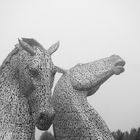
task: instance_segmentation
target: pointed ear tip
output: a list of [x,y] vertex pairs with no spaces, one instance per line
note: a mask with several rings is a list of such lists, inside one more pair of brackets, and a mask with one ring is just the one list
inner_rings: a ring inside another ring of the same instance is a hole
[[21,40],[22,39],[18,38],[18,41],[21,45]]
[[66,73],[66,70],[57,66],[54,66],[54,67],[58,73],[64,73],[62,74]]
[[25,40],[27,38],[21,37],[22,40]]
[[30,40],[33,40],[33,38],[29,38],[22,37],[20,38],[24,41]]
[[56,43],[56,47],[59,48],[60,44],[60,41],[57,41]]
[[32,38],[20,37],[23,39],[34,39]]
[[26,43],[24,40],[18,38],[18,42],[21,44]]
[[60,45],[60,41],[57,41],[57,44]]

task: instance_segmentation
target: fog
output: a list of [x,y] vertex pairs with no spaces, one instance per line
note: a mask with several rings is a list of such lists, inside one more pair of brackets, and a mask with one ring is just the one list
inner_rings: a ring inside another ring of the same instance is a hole
[[[100,0],[96,1],[90,0],[32,0],[25,0],[24,1],[18,0],[0,0],[0,62],[2,62],[14,47],[18,40],[16,39],[23,37],[30,38],[34,38],[40,42],[46,49],[59,40],[60,42],[60,47],[57,52],[54,53],[52,58],[54,64],[66,69],[68,69],[80,62],[81,63],[89,62],[115,54],[119,55],[126,61],[125,72],[118,76],[113,76],[106,82],[102,86],[93,96],[89,97],[89,101],[104,119],[108,125],[111,131],[119,129],[124,131],[129,130],[133,127],[140,127],[140,91],[139,87],[140,79],[140,62],[139,64],[140,56],[140,0]],[[37,129],[36,137],[38,138],[41,133]],[[61,75],[57,73],[55,83]]]

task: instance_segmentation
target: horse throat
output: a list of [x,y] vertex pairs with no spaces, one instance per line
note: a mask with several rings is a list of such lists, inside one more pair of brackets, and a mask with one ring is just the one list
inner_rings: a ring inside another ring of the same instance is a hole
[[19,86],[17,71],[13,70],[10,66],[6,66],[1,72],[0,79],[0,139],[5,140],[16,140],[21,139],[18,137],[22,137],[25,140],[30,140],[28,139],[34,140],[35,130],[35,125],[32,119],[32,116],[31,116],[29,104],[27,98],[20,93]]

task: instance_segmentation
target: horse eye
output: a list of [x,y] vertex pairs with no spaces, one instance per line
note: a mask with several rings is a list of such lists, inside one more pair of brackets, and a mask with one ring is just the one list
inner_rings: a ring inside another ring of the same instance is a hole
[[39,74],[38,70],[36,69],[29,69],[29,71],[32,77],[37,77]]

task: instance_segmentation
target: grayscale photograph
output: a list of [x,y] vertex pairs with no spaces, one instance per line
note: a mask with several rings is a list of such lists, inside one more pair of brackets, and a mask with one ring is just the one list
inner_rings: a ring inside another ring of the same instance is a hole
[[140,0],[45,0],[0,0],[0,93],[0,140],[140,140],[140,83]]

